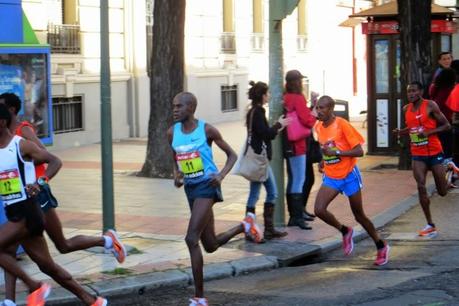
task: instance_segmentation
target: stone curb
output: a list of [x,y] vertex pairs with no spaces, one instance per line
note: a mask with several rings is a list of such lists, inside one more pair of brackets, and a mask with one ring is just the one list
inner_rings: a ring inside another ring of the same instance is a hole
[[[85,287],[97,295],[101,295],[109,298],[111,297],[129,295],[141,295],[150,290],[154,290],[161,287],[186,286],[193,284],[191,268],[181,270],[177,269],[161,272],[156,272],[98,282],[86,285]],[[204,277],[205,281],[237,276],[260,271],[274,269],[280,267],[277,256],[258,255],[260,256],[249,257],[227,262],[207,264],[204,268]],[[415,193],[389,209],[372,218],[376,228],[381,228],[401,215],[413,207],[418,203],[417,193]],[[336,236],[315,242],[312,246],[316,246],[303,254],[302,258],[319,254],[324,254],[341,247],[341,237],[338,233]],[[49,305],[79,305],[77,299],[64,288],[54,288],[46,304]],[[369,235],[359,226],[355,228],[354,241],[359,241],[365,239]],[[430,196],[432,196],[435,190],[435,184],[430,184],[427,189]],[[25,293],[18,294],[19,305],[24,305]],[[297,255],[292,261],[299,259]]]
[[[106,281],[101,281],[84,286],[96,295],[108,297],[131,295],[141,295],[148,291],[157,289],[163,287],[170,287],[177,286],[184,287],[192,284],[192,277],[191,268],[181,270],[177,269],[161,272],[156,272],[139,275],[113,279]],[[204,277],[205,281],[226,278],[246,274],[258,271],[274,269],[278,267],[277,257],[261,255],[260,256],[248,257],[228,262],[208,264],[204,268]],[[79,305],[77,299],[70,293],[61,287],[52,290],[50,297],[47,301],[46,305]],[[23,305],[25,295],[22,294],[19,305]]]

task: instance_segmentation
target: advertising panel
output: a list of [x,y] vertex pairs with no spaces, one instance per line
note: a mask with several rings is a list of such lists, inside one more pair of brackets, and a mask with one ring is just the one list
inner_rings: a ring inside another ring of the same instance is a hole
[[22,102],[22,106],[19,115],[19,119],[28,121],[34,125],[38,135],[45,144],[52,144],[52,118],[51,114],[52,110],[50,90],[49,67],[49,48],[0,48],[0,93],[11,92],[19,96]]

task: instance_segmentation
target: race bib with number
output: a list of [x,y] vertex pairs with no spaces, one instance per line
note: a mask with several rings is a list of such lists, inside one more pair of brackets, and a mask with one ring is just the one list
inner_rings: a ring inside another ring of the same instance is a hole
[[[323,157],[323,159],[324,163],[330,165],[338,163],[342,160],[341,159],[339,156],[334,156],[336,155],[329,156],[324,154]],[[331,141],[326,144],[326,146],[327,146],[331,149],[336,151],[338,149],[334,141]]]
[[203,162],[199,152],[197,151],[193,151],[195,152],[179,153],[176,155],[177,161],[180,169],[184,174],[184,178],[195,178],[204,175],[204,171]]
[[341,160],[341,158],[337,156],[333,156],[323,155],[323,159],[325,164],[335,164],[340,162]]
[[22,187],[21,181],[19,175],[19,171],[16,169],[12,170],[7,170],[0,173],[0,194],[4,201],[12,200],[23,197],[22,190],[21,185]]
[[422,127],[415,127],[410,129],[410,139],[411,143],[415,146],[424,146],[428,144],[428,137],[423,136],[419,136],[419,134],[422,130]]

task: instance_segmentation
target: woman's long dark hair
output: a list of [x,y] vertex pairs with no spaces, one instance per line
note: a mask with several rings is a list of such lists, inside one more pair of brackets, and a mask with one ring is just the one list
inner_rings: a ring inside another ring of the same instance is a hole
[[251,106],[246,115],[246,125],[248,124],[250,112],[254,107],[263,105],[263,97],[268,91],[268,85],[265,83],[260,81],[255,83],[254,81],[250,81],[249,84],[251,86],[248,92],[248,97],[251,101]]

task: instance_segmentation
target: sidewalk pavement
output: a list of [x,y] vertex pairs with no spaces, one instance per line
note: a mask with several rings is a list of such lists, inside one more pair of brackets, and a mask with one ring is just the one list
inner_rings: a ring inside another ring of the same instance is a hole
[[[187,285],[192,283],[189,255],[184,239],[188,222],[189,211],[184,191],[175,189],[171,180],[145,178],[134,176],[144,162],[146,150],[146,139],[126,139],[113,143],[116,227],[123,241],[128,247],[129,254],[124,264],[118,265],[112,254],[105,254],[102,248],[61,255],[48,240],[52,257],[76,278],[96,294],[108,297],[127,293],[141,294],[147,290],[168,285]],[[295,227],[284,228],[290,234],[285,238],[258,245],[246,242],[242,234],[212,254],[205,254],[205,279],[212,279],[232,276],[263,269],[270,269],[291,264],[297,260],[336,248],[341,246],[341,235],[320,220],[311,222],[313,230],[305,231]],[[78,234],[101,235],[102,224],[100,144],[95,144],[69,149],[52,151],[63,160],[63,168],[51,183],[55,195],[60,202],[58,212],[67,238]],[[374,168],[382,164],[396,165],[397,157],[366,155],[357,162],[362,172],[364,185],[363,194],[365,210],[377,227],[381,227],[418,203],[415,184],[411,171],[400,171],[390,167]],[[242,221],[249,187],[248,182],[239,176],[228,175],[222,186],[225,202],[214,205],[214,211],[217,233]],[[31,276],[54,284],[48,305],[62,305],[76,298],[50,280],[24,255],[20,263]],[[241,122],[216,124],[226,141],[238,152],[245,139],[245,128]],[[345,197],[340,194],[329,209],[344,223],[356,227],[357,239],[362,239],[366,236],[353,218]],[[316,180],[308,205],[310,212],[321,181],[320,174],[316,171]],[[220,168],[226,159],[223,153],[214,148],[214,156]],[[257,220],[263,225],[262,211],[263,191],[258,205]],[[18,299],[23,301],[26,295],[23,285],[18,283]],[[360,128],[360,123],[356,121],[355,125],[366,138],[366,130]],[[419,228],[425,225],[419,219]],[[4,278],[0,275],[0,286]]]

